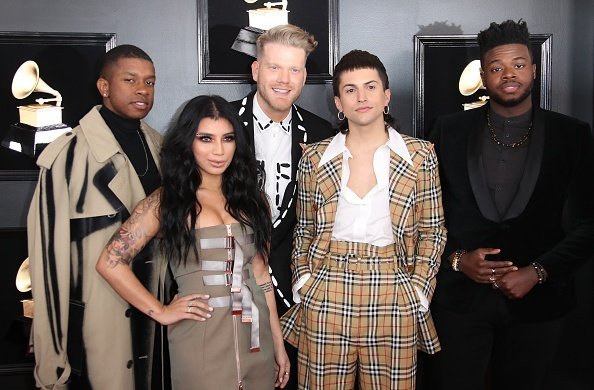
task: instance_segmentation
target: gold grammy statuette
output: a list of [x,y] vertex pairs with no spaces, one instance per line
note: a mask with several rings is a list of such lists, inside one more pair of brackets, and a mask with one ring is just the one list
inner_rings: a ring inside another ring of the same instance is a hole
[[[459,81],[459,92],[464,96],[469,96],[481,89],[485,89],[480,73],[480,60],[473,60],[467,64],[461,74]],[[462,104],[464,109],[467,110],[479,107],[487,103],[488,96],[480,96],[477,101]]]
[[[17,272],[16,279],[16,286],[18,291],[23,292],[27,292],[31,291],[31,281],[29,263],[29,258],[26,258],[22,263]],[[25,299],[21,301],[23,305],[23,315],[26,317],[33,318],[33,299]]]
[[[30,60],[23,63],[15,73],[12,83],[12,95],[18,99],[24,99],[34,92],[39,92],[53,95],[53,98],[37,98],[33,104],[18,106],[19,114],[19,122],[11,127],[2,141],[2,145],[16,151],[24,153],[36,158],[46,145],[65,132],[72,129],[62,122],[62,96],[58,91],[50,87],[40,76],[39,68],[36,62]],[[55,102],[55,105],[46,103]]]
[[[231,48],[236,51],[244,53],[252,57],[256,58],[256,41],[259,35],[273,27],[280,25],[289,24],[288,17],[290,11],[287,10],[288,0],[283,0],[276,2],[266,1],[263,8],[257,8],[248,10],[249,25],[245,27],[241,28]],[[243,0],[247,3],[252,4],[258,0]],[[279,6],[282,8],[275,8]]]

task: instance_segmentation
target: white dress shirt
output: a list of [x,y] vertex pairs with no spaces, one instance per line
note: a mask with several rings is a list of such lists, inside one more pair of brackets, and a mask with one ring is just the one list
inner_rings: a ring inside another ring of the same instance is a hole
[[291,156],[292,138],[291,133],[292,111],[291,109],[286,118],[279,123],[271,120],[263,111],[258,102],[257,93],[253,100],[254,144],[255,156],[259,164],[263,166],[265,174],[265,183],[264,190],[268,198],[272,215],[273,222],[280,216],[280,209],[285,191],[287,186],[291,180]]
[[[377,183],[362,199],[347,186],[350,175],[349,159],[353,157],[346,145],[346,135],[340,133],[335,136],[324,153],[318,165],[320,167],[338,155],[342,153],[342,167],[341,190],[338,202],[332,235],[333,240],[365,243],[377,246],[385,246],[395,243],[392,231],[392,224],[389,203],[390,150],[395,153],[411,165],[413,165],[411,157],[401,136],[396,130],[390,127],[388,131],[389,140],[374,152],[373,161],[373,168]],[[298,291],[312,275],[306,274],[298,281],[293,290],[295,302],[300,302]],[[415,287],[424,311],[428,310],[428,301],[420,289]]]

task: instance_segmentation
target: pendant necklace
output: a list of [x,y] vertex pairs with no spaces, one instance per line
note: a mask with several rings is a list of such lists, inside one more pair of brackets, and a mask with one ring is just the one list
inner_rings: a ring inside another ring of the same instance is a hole
[[141,143],[144,153],[145,157],[145,161],[146,165],[144,172],[142,174],[138,174],[139,177],[144,177],[148,171],[149,164],[148,159],[148,154],[142,137],[139,130],[137,130],[138,137],[140,138]]

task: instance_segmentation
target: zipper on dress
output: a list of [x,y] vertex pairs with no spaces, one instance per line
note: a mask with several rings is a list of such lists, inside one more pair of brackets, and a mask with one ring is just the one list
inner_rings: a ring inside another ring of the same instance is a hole
[[233,322],[234,342],[235,353],[236,363],[237,376],[238,386],[238,390],[243,390],[243,386],[241,378],[241,368],[239,350],[238,336],[237,325],[237,315],[232,315]]
[[[241,369],[239,347],[238,334],[237,315],[232,314],[233,326],[234,340],[234,344],[236,364],[237,377],[238,385],[238,390],[243,390],[243,387],[241,375]],[[227,236],[231,238],[232,234],[231,225],[226,223],[227,232]],[[232,249],[228,249],[228,261],[232,260],[233,256]]]

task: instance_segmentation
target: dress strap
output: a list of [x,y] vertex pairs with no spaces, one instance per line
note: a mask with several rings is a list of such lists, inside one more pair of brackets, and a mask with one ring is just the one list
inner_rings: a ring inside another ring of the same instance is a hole
[[231,225],[227,225],[227,237],[200,239],[200,249],[227,249],[227,257],[226,261],[200,260],[200,269],[207,271],[219,271],[223,274],[207,275],[202,276],[204,284],[208,286],[219,285],[231,286],[231,296],[210,298],[208,303],[212,307],[230,307],[233,315],[240,316],[242,323],[251,323],[251,352],[260,351],[259,328],[259,310],[253,300],[253,293],[245,282],[249,277],[247,270],[244,270],[245,258],[243,247],[254,242],[254,234],[237,237],[232,234]]

